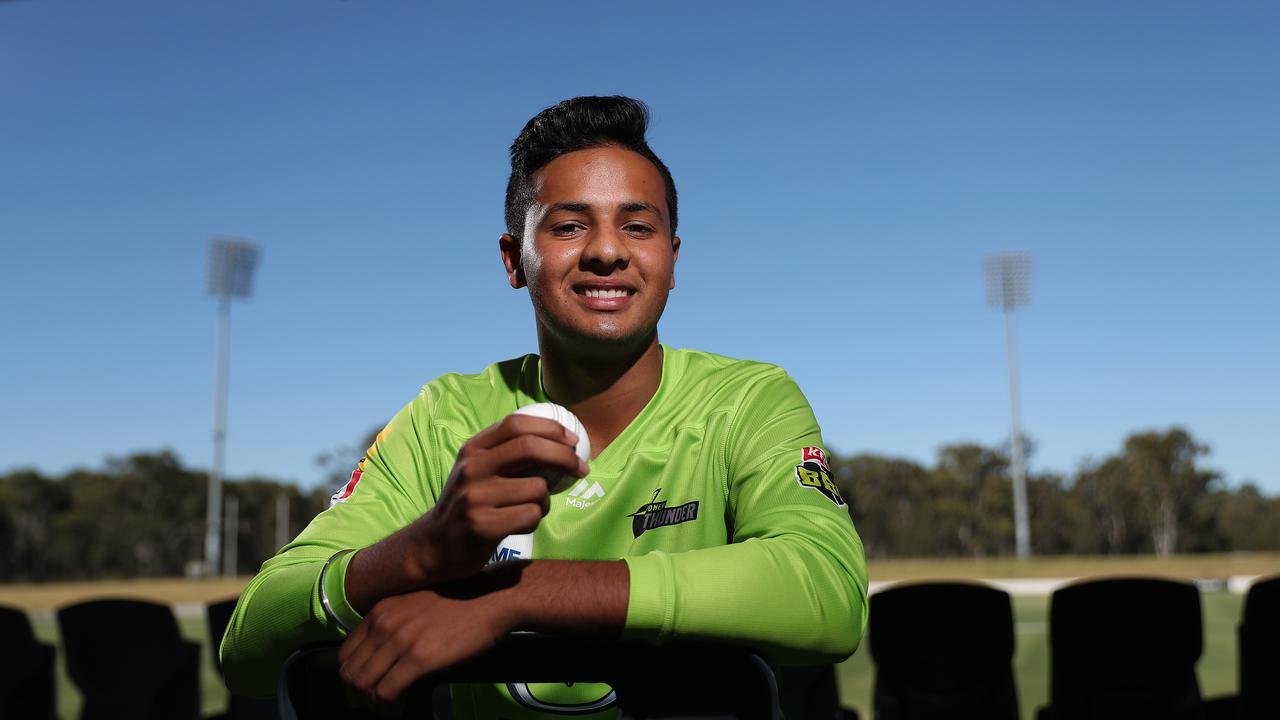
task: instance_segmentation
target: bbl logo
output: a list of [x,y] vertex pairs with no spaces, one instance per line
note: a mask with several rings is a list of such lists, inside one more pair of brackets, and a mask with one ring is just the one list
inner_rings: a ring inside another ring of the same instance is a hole
[[693,501],[674,507],[668,508],[666,501],[657,500],[661,487],[654,492],[650,502],[642,506],[635,512],[630,515],[632,519],[633,536],[637,538],[647,530],[678,524],[696,519],[699,505],[699,501]]
[[833,478],[827,459],[823,450],[817,447],[804,447],[802,451],[802,462],[794,468],[798,483],[803,487],[809,488],[819,492],[829,500],[839,506],[845,505]]

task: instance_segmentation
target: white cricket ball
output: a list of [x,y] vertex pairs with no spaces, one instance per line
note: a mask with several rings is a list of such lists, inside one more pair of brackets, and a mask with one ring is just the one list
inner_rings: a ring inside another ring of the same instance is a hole
[[[589,462],[591,454],[591,447],[587,431],[578,418],[565,407],[552,403],[536,403],[519,408],[514,414],[527,415],[555,420],[562,426],[577,435],[578,439],[575,449],[577,456],[585,462]],[[547,480],[549,489],[554,492],[564,477],[562,473],[557,470],[549,469],[539,474]]]

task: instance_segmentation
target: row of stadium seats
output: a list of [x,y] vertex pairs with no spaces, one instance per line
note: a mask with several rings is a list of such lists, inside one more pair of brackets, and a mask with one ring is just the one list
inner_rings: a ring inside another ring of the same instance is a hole
[[[418,688],[402,707],[411,711],[406,717],[449,717],[447,696],[431,691],[449,682],[499,681],[512,672],[560,680],[607,671],[621,698],[624,694],[635,717],[670,716],[664,709],[677,705],[698,716],[731,714],[742,719],[780,717],[778,682],[795,689],[786,704],[788,717],[833,719],[840,717],[834,668],[788,668],[777,676],[758,656],[718,646],[653,646],[601,643],[517,634],[484,657],[435,676],[436,683]],[[58,609],[57,620],[68,674],[82,695],[82,720],[126,718],[163,720],[200,718],[199,644],[183,640],[171,607],[141,600],[110,599],[79,603]],[[283,703],[231,696],[224,720],[257,720],[265,718],[378,718],[386,715],[353,707],[337,678],[336,646],[328,645],[297,653],[281,674]],[[55,714],[55,647],[37,641],[28,618],[21,609],[0,606],[0,718],[53,718]],[[221,672],[217,649],[237,601],[230,599],[206,607],[213,664]],[[746,683],[720,698],[706,698],[705,687],[733,687],[734,683]]]
[[[1117,578],[1079,582],[1053,592],[1049,607],[1050,659],[1050,705],[1037,709],[1037,720],[1116,719],[1207,720],[1280,718],[1280,576],[1250,586],[1239,630],[1239,694],[1204,702],[1194,668],[1203,650],[1200,593],[1194,584],[1151,578]],[[1013,720],[1019,718],[1018,696],[1012,666],[1016,640],[1010,595],[990,586],[968,583],[922,583],[893,586],[871,597],[868,642],[876,671],[874,695],[875,717],[879,720],[903,720],[911,718],[983,718]]]
[[[1135,578],[1086,581],[1057,590],[1050,599],[1050,706],[1038,709],[1039,720],[1087,718],[1280,718],[1280,580],[1280,576],[1251,586],[1239,628],[1239,694],[1203,702],[1194,669],[1202,648],[1200,596],[1194,584]],[[982,584],[929,582],[893,586],[872,595],[867,646],[875,664],[874,717],[884,720],[975,717],[1014,720],[1020,716],[1012,665],[1015,639],[1012,605],[1007,593]],[[785,669],[776,677],[755,657],[738,651],[702,646],[653,648],[525,636],[512,638],[485,657],[435,678],[439,683],[498,680],[515,671],[526,681],[553,680],[588,672],[605,673],[641,717],[662,713],[642,701],[660,687],[664,701],[676,701],[681,677],[695,679],[687,695],[704,696],[706,687],[726,687],[727,709],[708,705],[707,710],[744,718],[756,714],[734,711],[732,706],[777,705],[780,691],[788,720],[856,718],[855,712],[839,709],[833,669]],[[142,601],[98,600],[61,608],[57,615],[68,673],[84,697],[81,718],[199,718],[199,645],[183,641],[170,607]],[[54,714],[54,648],[37,642],[24,612],[0,606],[0,718],[51,718]],[[281,695],[289,700],[284,715],[308,718],[355,717],[337,680],[333,646],[298,653],[281,676]],[[278,718],[275,703],[232,696],[226,718]],[[220,671],[216,650],[235,603],[230,600],[207,607],[213,661]],[[424,683],[416,695],[421,717],[448,715],[439,695]],[[758,716],[776,717],[775,707]],[[708,673],[725,675],[719,683]]]
[[[125,718],[200,718],[200,644],[183,640],[171,607],[141,600],[109,599],[83,602],[58,609],[57,618],[67,672],[82,695],[81,720]],[[0,718],[45,719],[55,717],[55,648],[37,641],[24,611],[0,605]],[[232,599],[207,606],[213,662],[220,671],[217,648],[236,602]],[[226,718],[277,718],[275,702],[232,697]]]

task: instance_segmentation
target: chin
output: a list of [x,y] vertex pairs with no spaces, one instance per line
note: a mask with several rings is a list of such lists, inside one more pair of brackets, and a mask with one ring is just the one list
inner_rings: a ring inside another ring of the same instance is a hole
[[602,323],[587,327],[562,327],[554,329],[553,334],[566,341],[576,344],[587,344],[617,348],[632,348],[640,344],[648,344],[656,335],[656,326],[630,327],[612,323]]

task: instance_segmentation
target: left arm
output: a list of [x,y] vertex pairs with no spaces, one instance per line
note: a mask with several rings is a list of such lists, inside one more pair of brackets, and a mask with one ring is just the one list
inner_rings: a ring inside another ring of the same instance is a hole
[[817,421],[797,384],[778,367],[756,378],[739,403],[723,447],[728,483],[731,544],[681,553],[654,552],[629,559],[631,586],[626,633],[661,640],[674,636],[691,636],[749,645],[780,664],[818,664],[842,661],[853,653],[860,641],[867,617],[867,576],[863,547],[831,474]]
[[496,564],[476,575],[427,590],[390,597],[378,602],[343,644],[339,653],[342,680],[367,696],[380,701],[392,701],[418,678],[470,658],[490,648],[511,630],[522,629],[577,633],[616,638],[626,621],[629,578],[626,564],[620,561],[574,561],[538,560]]

